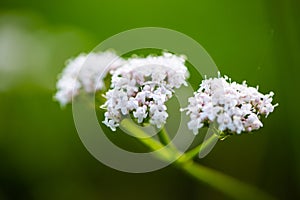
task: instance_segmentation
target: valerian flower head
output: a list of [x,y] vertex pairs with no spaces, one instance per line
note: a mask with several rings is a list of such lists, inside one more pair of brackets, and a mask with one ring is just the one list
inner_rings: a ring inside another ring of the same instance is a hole
[[187,85],[186,80],[188,76],[188,71],[185,65],[185,57],[174,55],[170,53],[164,53],[160,56],[149,56],[145,58],[131,58],[120,67],[111,71],[112,77],[111,88],[105,95],[107,102],[101,107],[107,109],[103,123],[115,131],[124,115],[130,115],[135,118],[137,123],[143,123],[147,122],[159,128],[165,124],[168,116],[167,109],[165,104],[167,100],[171,98],[173,94],[173,89],[178,88],[183,85]]
[[59,103],[63,106],[72,101],[73,97],[79,94],[80,88],[89,93],[91,93],[97,90],[101,90],[104,86],[103,80],[99,79],[102,74],[103,78],[108,71],[116,68],[122,64],[124,60],[119,57],[112,51],[107,51],[105,52],[93,53],[87,54],[81,54],[77,57],[73,59],[67,60],[65,68],[60,76],[56,86],[57,88],[57,92],[54,97]]
[[231,79],[226,76],[216,78],[211,78],[203,80],[198,91],[194,93],[194,96],[189,98],[189,106],[181,110],[184,111],[190,116],[190,120],[188,123],[188,128],[197,134],[199,129],[206,125],[213,123],[215,123],[217,129],[226,135],[239,134],[243,132],[250,132],[258,129],[263,126],[262,122],[260,121],[260,117],[263,116],[267,117],[274,109],[279,104],[273,105],[272,103],[273,91],[265,95],[259,92],[257,88],[247,86],[246,81],[241,84],[235,82],[231,82]]

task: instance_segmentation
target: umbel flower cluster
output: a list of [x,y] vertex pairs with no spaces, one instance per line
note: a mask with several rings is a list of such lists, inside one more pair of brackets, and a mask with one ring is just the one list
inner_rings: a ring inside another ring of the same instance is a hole
[[88,54],[90,55],[82,54],[75,58],[76,59],[71,59],[66,62],[66,67],[61,74],[56,86],[57,88],[57,92],[54,97],[62,106],[64,106],[71,101],[73,97],[78,95],[81,89],[89,93],[91,93],[97,90],[101,90],[104,86],[103,79],[98,80],[101,75],[105,75],[108,71],[116,68],[122,64],[124,60],[116,55],[113,51],[105,51],[107,52],[93,53]]
[[[63,106],[72,101],[80,92],[97,93],[91,97],[100,98],[101,93],[107,101],[99,108],[105,109],[102,123],[114,132],[121,123],[124,129],[130,132],[151,150],[161,160],[169,164],[174,161],[178,167],[199,180],[203,181],[236,199],[242,199],[246,196],[250,199],[273,199],[255,188],[216,171],[197,165],[193,161],[194,155],[199,154],[201,158],[208,153],[218,139],[223,139],[230,135],[253,131],[262,127],[261,117],[267,117],[277,105],[272,104],[273,91],[268,94],[259,93],[258,88],[249,87],[245,81],[241,84],[232,81],[227,76],[203,79],[199,88],[191,98],[187,97],[189,104],[180,110],[186,113],[191,120],[187,123],[187,131],[197,134],[200,128],[207,126],[214,130],[214,134],[194,148],[186,152],[182,152],[170,139],[166,129],[159,130],[157,139],[148,136],[147,140],[140,139],[149,135],[143,130],[135,127],[126,117],[130,117],[135,122],[142,125],[150,124],[158,129],[162,128],[167,121],[168,115],[166,103],[175,93],[177,88],[187,85],[189,74],[185,57],[168,53],[163,53],[158,56],[151,55],[146,57],[132,57],[124,60],[111,51],[99,53],[92,53],[88,55],[81,54],[76,58],[68,61],[57,83],[57,92],[54,98]],[[152,168],[133,168],[139,171],[152,171]],[[130,171],[127,166],[120,170]],[[238,192],[235,186],[239,185]],[[107,82],[110,77],[112,82]],[[254,191],[255,195],[249,196]],[[91,148],[95,149],[94,143]],[[105,77],[109,72],[110,76]],[[200,174],[205,174],[204,178]]]
[[[104,83],[100,76],[104,78],[107,73],[111,73],[111,83],[110,87],[105,94],[106,102],[100,107],[106,110],[103,123],[112,130],[115,131],[124,116],[130,116],[138,123],[142,124],[149,123],[159,128],[165,124],[168,117],[166,102],[174,95],[174,89],[187,84],[186,80],[189,75],[188,69],[185,65],[185,57],[176,55],[169,53],[164,53],[159,56],[149,56],[145,58],[139,57],[133,57],[126,60],[121,58],[111,51],[99,53],[90,53],[89,55],[81,54],[77,58],[67,61],[67,66],[63,71],[57,83],[57,92],[54,97],[63,106],[72,101],[73,97],[79,94],[80,90],[90,93],[104,89]],[[257,88],[247,86],[245,81],[241,84],[232,81],[226,76],[222,77],[220,75],[216,78],[204,79],[194,96],[189,98],[189,105],[181,110],[191,117],[187,127],[197,135],[199,129],[205,126],[212,124],[221,132],[226,136],[256,130],[262,127],[261,116],[267,117],[274,109],[277,105],[272,104],[273,91],[266,95],[259,92]]]
[[184,56],[177,56],[169,53],[165,53],[160,56],[149,56],[145,58],[134,58],[128,59],[126,63],[112,72],[111,88],[105,95],[107,102],[101,107],[106,109],[104,123],[114,131],[119,124],[122,116],[130,114],[139,123],[149,123],[159,128],[165,123],[168,116],[166,104],[165,106],[166,101],[172,97],[174,88],[178,88],[182,85],[186,85],[186,79],[188,76],[188,72],[186,66],[184,65],[185,61]]
[[190,121],[188,124],[189,129],[193,130],[196,135],[199,129],[206,125],[213,123],[217,126],[216,128],[228,135],[237,133],[238,134],[245,132],[250,132],[258,129],[263,126],[262,122],[260,120],[261,116],[267,117],[274,109],[277,105],[272,105],[272,98],[274,94],[273,91],[265,95],[259,92],[257,88],[247,86],[246,81],[241,84],[232,81],[227,76],[221,77],[219,73],[218,78],[211,78],[203,80],[198,91],[194,93],[194,96],[189,98],[189,104],[187,108],[183,109],[190,117]]

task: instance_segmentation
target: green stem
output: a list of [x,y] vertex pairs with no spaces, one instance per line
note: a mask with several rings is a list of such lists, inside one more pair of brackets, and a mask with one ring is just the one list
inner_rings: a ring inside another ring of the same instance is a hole
[[168,145],[171,141],[166,131],[165,127],[163,127],[158,133],[159,140],[160,140],[163,145]]
[[178,156],[177,152],[175,152],[169,148],[167,148],[159,142],[153,138],[151,137],[149,137],[149,135],[136,126],[133,122],[128,119],[123,119],[120,125],[128,131],[130,131],[130,133],[138,139],[157,154],[154,154],[160,159],[164,161],[168,161],[173,160],[174,156]]
[[217,139],[218,139],[218,136],[215,134],[214,134],[202,143],[185,153],[184,156],[181,157],[181,162],[184,162],[192,159],[197,155],[199,155],[202,150],[203,152],[206,148],[210,147],[211,144]]
[[249,185],[234,178],[224,174],[220,172],[206,167],[198,164],[192,161],[191,161],[184,164],[185,165],[180,165],[180,169],[181,169],[191,176],[197,180],[202,182],[218,190],[226,195],[238,200],[242,199],[245,200],[270,200],[274,198],[265,193],[258,189],[253,186]]
[[[191,176],[197,180],[206,184],[218,190],[226,195],[235,199],[252,200],[269,200],[273,199],[272,197],[258,189],[252,186],[242,182],[234,178],[217,171],[198,164],[191,160],[195,154],[196,150],[202,148],[198,146],[189,153],[183,154],[181,158],[174,163],[175,166]],[[177,149],[171,148],[166,147],[156,140],[150,137],[143,131],[136,126],[128,119],[124,119],[121,123],[122,126],[129,131],[135,136],[143,143],[156,152],[158,152],[156,155],[161,159],[167,162],[175,158],[173,156],[177,156],[181,153]],[[213,136],[206,141],[210,141],[214,139],[214,136]],[[145,139],[139,139],[141,138],[149,137]],[[167,134],[166,132],[163,133]]]
[[158,136],[161,143],[166,146],[168,145],[168,147],[172,149],[176,152],[178,152],[178,151],[176,147],[171,140],[169,136],[165,127],[164,127],[158,132]]
[[151,137],[149,137],[149,135],[136,126],[135,125],[135,124],[128,119],[123,119],[120,125],[127,130],[130,131],[131,134],[136,137],[140,140],[152,150],[156,150],[164,147],[164,145],[163,145]]

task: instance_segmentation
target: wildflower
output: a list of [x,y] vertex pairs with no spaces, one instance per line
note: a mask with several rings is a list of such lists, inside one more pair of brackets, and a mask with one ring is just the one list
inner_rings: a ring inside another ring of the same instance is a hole
[[184,65],[185,60],[182,56],[178,56],[168,53],[164,53],[163,55],[155,57],[156,56],[149,56],[145,58],[131,58],[121,66],[115,70],[111,70],[112,77],[111,88],[105,95],[107,102],[101,107],[107,109],[103,123],[109,127],[114,131],[119,124],[123,116],[129,114],[136,119],[137,123],[143,123],[147,122],[159,128],[165,124],[168,116],[167,109],[165,105],[166,101],[172,97],[174,88],[178,88],[182,85],[186,85],[186,79],[188,76],[188,72],[186,66]]
[[198,91],[194,93],[194,96],[189,98],[189,105],[185,108],[181,110],[186,112],[190,117],[190,121],[188,123],[188,128],[197,134],[199,129],[214,122],[215,122],[218,130],[222,131],[225,135],[238,134],[245,132],[249,132],[261,128],[263,125],[260,119],[261,115],[267,117],[274,109],[278,104],[272,106],[272,98],[274,94],[273,91],[265,95],[259,92],[257,88],[247,86],[246,81],[241,84],[231,81],[227,76],[220,77],[220,74],[218,78],[211,78],[203,80]]
[[71,102],[73,97],[79,94],[80,88],[89,93],[91,93],[97,90],[101,90],[104,86],[103,80],[98,80],[101,75],[105,76],[108,70],[115,69],[124,61],[117,56],[114,52],[110,51],[105,52],[85,54],[81,54],[77,57],[73,59],[68,60],[65,68],[60,76],[56,86],[57,88],[57,92],[54,97],[63,107],[68,103]]

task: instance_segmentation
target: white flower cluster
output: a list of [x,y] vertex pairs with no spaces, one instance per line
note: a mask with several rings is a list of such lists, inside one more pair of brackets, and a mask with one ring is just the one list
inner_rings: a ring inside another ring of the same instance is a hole
[[230,134],[245,132],[249,132],[253,130],[256,130],[263,126],[262,122],[260,120],[260,116],[263,115],[267,117],[269,113],[273,112],[275,105],[272,105],[272,98],[274,94],[273,91],[265,95],[259,92],[258,88],[248,87],[245,81],[241,84],[231,81],[227,76],[220,77],[220,74],[218,78],[211,78],[203,80],[198,91],[194,93],[194,96],[189,98],[189,104],[187,108],[182,109],[182,111],[187,111],[187,114],[190,115],[190,122],[187,124],[190,130],[197,134],[199,129],[215,121],[220,131]]
[[188,76],[188,72],[185,64],[185,58],[181,56],[177,56],[169,53],[165,53],[161,56],[149,56],[145,58],[130,58],[122,66],[111,72],[112,74],[112,79],[111,88],[105,95],[107,102],[101,107],[107,109],[103,123],[115,131],[123,115],[131,114],[137,121],[139,123],[149,122],[159,128],[165,123],[168,116],[167,109],[165,102],[172,97],[174,88],[178,88],[182,85],[186,85],[186,79]]
[[114,52],[110,51],[95,53],[91,53],[87,55],[81,54],[74,59],[68,60],[65,68],[60,76],[56,86],[57,88],[57,92],[54,97],[59,103],[63,106],[72,101],[73,96],[75,96],[79,94],[80,89],[84,89],[86,92],[90,93],[103,88],[104,86],[103,80],[98,80],[101,75],[105,76],[108,70],[115,69],[123,63],[123,60],[117,56]]

